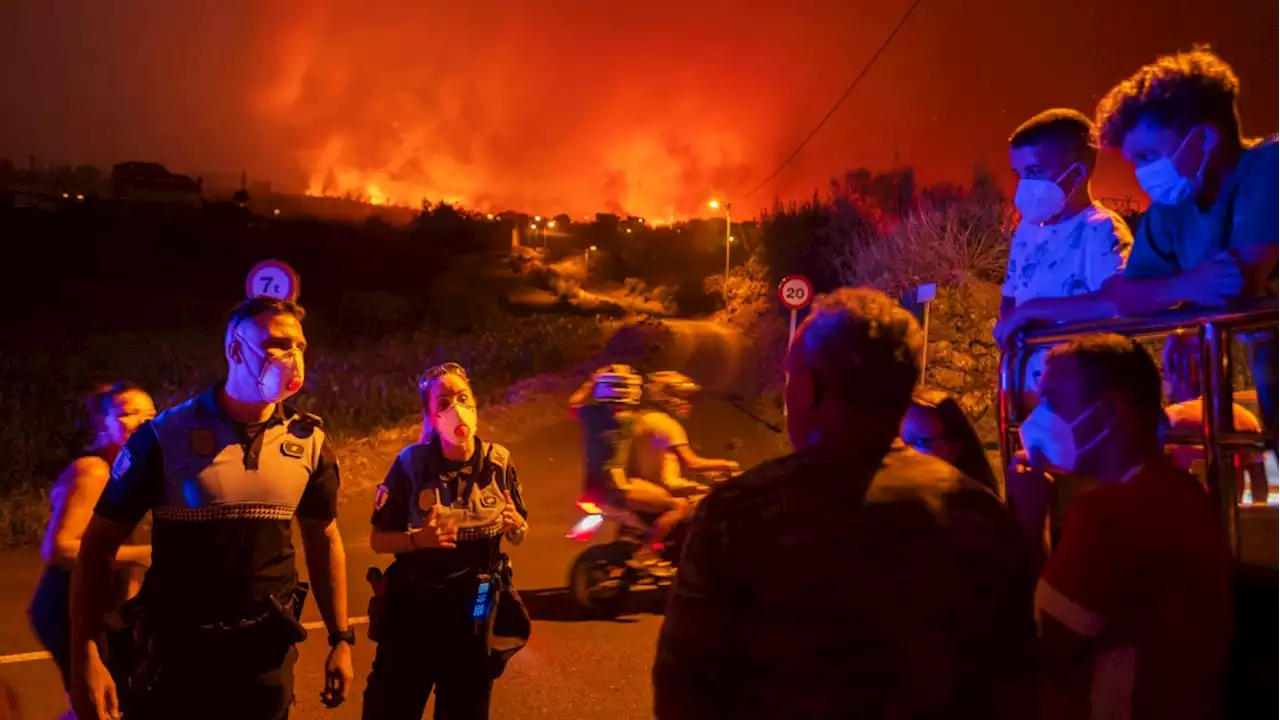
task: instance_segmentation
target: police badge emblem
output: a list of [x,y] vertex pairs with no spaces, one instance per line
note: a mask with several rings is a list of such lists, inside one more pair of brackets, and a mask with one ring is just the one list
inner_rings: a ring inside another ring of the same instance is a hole
[[493,508],[497,506],[498,500],[497,496],[488,495],[481,497],[480,502],[481,506],[485,508]]
[[381,484],[376,488],[374,500],[374,508],[375,512],[381,510],[385,505],[389,496],[389,489],[383,484]]
[[301,458],[305,451],[305,446],[299,442],[285,440],[281,447],[282,453],[286,456],[296,458]]
[[195,428],[189,432],[189,449],[195,455],[204,457],[208,457],[214,454],[216,447],[216,437],[212,429],[208,428]]

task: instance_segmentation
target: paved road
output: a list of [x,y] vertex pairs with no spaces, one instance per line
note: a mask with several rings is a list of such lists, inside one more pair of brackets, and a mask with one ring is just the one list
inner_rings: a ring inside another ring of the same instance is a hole
[[[516,657],[496,686],[493,718],[595,718],[604,715],[617,720],[650,717],[649,668],[661,619],[662,598],[652,594],[636,598],[632,613],[613,621],[586,621],[576,616],[563,593],[568,567],[582,547],[563,537],[579,516],[574,504],[580,480],[580,442],[576,425],[567,420],[509,444],[521,475],[530,509],[531,530],[524,544],[512,551],[517,584],[536,621],[531,645]],[[741,441],[741,448],[731,455],[748,466],[781,451],[780,438],[734,409],[720,402],[703,402],[689,423],[692,439],[707,456],[721,455],[730,441]],[[710,387],[724,389],[738,369],[736,337],[708,323],[678,323],[677,366]],[[374,650],[361,630],[354,653],[356,670],[355,698],[337,710],[325,711],[318,702],[326,645],[319,629],[300,649],[295,718],[359,718],[360,699]],[[23,612],[39,572],[39,559],[32,551],[0,555],[7,579],[0,587],[0,657],[40,650],[28,629]],[[17,688],[29,719],[53,718],[67,707],[55,670],[50,660],[0,663],[0,674]],[[362,576],[369,565],[385,566],[388,560],[373,556],[367,544],[369,498],[355,498],[344,507],[340,523],[348,551],[352,616],[364,616],[370,591]],[[308,603],[306,621],[318,621],[313,603]]]

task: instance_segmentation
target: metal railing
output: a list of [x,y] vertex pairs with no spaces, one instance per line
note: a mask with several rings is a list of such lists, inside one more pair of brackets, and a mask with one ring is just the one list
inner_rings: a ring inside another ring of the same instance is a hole
[[[1008,467],[1019,441],[1018,426],[1025,415],[1022,405],[1026,362],[1032,351],[1092,333],[1114,333],[1137,339],[1158,337],[1179,331],[1196,331],[1201,342],[1201,389],[1203,401],[1202,429],[1199,433],[1169,432],[1165,439],[1167,443],[1201,446],[1204,451],[1207,484],[1212,495],[1217,499],[1234,553],[1239,556],[1240,543],[1234,469],[1226,459],[1226,450],[1266,448],[1269,432],[1274,432],[1275,417],[1264,417],[1267,433],[1241,432],[1234,429],[1233,414],[1232,362],[1228,340],[1231,334],[1264,331],[1276,332],[1279,315],[1276,300],[1270,299],[1227,310],[1190,310],[1170,312],[1154,316],[1121,318],[1048,326],[1028,332],[1019,338],[1014,349],[1002,355],[997,399],[1001,454],[1004,466]],[[1264,413],[1275,413],[1270,403],[1259,397]]]

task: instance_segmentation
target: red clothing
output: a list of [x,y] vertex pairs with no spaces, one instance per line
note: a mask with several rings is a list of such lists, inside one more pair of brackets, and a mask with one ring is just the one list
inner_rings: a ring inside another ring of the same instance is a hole
[[1036,593],[1037,610],[1093,642],[1087,665],[1074,674],[1044,678],[1043,718],[1210,718],[1222,713],[1222,682],[1232,627],[1231,554],[1215,506],[1195,478],[1163,458],[1146,466],[1125,482],[1101,486],[1076,501],[1069,510],[1060,543],[1050,557]]

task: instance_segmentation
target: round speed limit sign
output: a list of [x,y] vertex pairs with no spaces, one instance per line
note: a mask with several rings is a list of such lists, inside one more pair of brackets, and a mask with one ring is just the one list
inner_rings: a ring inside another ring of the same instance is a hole
[[812,284],[802,275],[791,275],[783,279],[778,288],[778,296],[783,306],[790,310],[795,311],[805,308],[810,304],[813,294]]
[[257,264],[246,277],[246,293],[249,298],[260,297],[269,297],[281,300],[296,301],[300,291],[300,281],[296,272],[286,263],[276,260],[267,260]]

